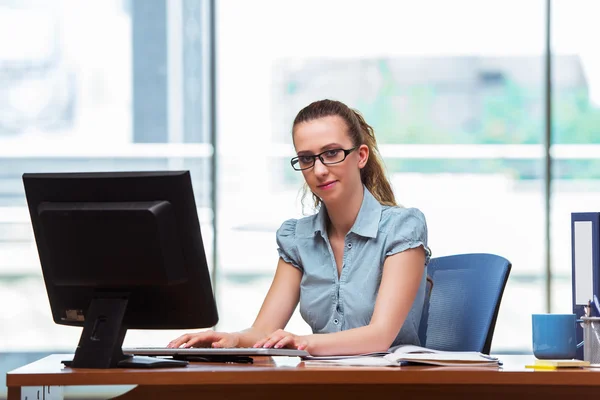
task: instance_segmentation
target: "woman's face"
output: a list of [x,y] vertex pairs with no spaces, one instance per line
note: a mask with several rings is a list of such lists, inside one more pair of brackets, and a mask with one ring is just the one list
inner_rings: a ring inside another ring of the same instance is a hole
[[[312,167],[302,171],[306,182],[311,190],[327,204],[343,199],[362,186],[360,175],[360,170],[366,164],[368,157],[368,149],[366,145],[362,145],[347,155],[345,160],[337,164],[324,165],[318,157]],[[295,125],[293,137],[295,148],[298,156],[314,155],[326,152],[323,156],[324,160],[333,159],[335,154],[344,155],[340,149],[347,150],[354,146],[347,132],[348,128],[343,119],[338,116],[328,116]],[[340,153],[335,153],[337,149]]]

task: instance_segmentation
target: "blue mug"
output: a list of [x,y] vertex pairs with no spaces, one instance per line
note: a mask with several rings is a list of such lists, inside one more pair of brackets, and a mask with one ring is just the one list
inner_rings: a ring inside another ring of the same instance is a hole
[[539,359],[574,359],[576,356],[576,350],[583,345],[583,342],[577,344],[576,333],[576,324],[578,321],[575,314],[532,314],[532,329],[533,351],[535,357]]

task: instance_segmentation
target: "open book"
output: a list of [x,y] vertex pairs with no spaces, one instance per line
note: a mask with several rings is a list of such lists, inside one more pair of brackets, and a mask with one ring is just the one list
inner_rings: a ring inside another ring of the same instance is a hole
[[302,357],[307,364],[320,364],[322,363],[340,365],[369,366],[399,366],[415,364],[420,364],[444,366],[486,366],[497,367],[502,364],[497,358],[477,352],[457,352],[434,350],[412,345],[400,345],[392,348],[387,352],[371,353],[352,356],[312,356]]

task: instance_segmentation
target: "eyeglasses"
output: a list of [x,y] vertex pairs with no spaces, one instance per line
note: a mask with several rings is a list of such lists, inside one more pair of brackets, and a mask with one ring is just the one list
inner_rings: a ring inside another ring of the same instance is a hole
[[318,154],[314,155],[303,155],[295,157],[291,159],[291,164],[295,171],[299,171],[308,169],[314,166],[317,158],[325,165],[330,165],[339,163],[343,162],[346,158],[348,154],[355,150],[358,146],[348,149],[330,149]]

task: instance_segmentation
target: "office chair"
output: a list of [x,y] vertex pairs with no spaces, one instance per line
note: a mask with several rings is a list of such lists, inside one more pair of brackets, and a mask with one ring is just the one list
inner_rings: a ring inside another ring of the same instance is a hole
[[503,293],[511,268],[511,263],[503,257],[491,254],[463,254],[432,258],[429,263],[427,293],[419,330],[419,336],[422,346],[433,349],[452,351],[475,351],[489,354],[497,317]]

